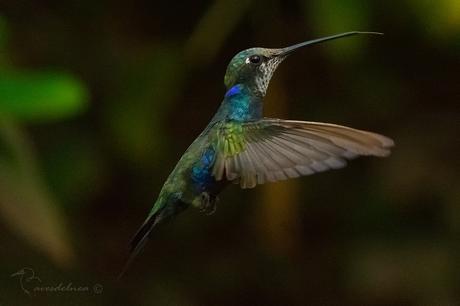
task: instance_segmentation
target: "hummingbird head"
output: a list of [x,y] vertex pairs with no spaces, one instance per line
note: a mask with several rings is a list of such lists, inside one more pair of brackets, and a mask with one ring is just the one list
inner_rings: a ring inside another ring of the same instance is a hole
[[242,51],[235,55],[228,65],[224,80],[225,86],[229,89],[237,84],[247,84],[253,90],[255,94],[264,97],[270,80],[278,65],[293,52],[303,47],[335,39],[358,34],[371,34],[382,35],[381,33],[371,32],[361,32],[355,31],[353,32],[348,32],[312,40],[293,45],[288,47],[275,49],[261,48],[252,48]]
[[251,48],[240,52],[233,58],[227,68],[224,80],[225,84],[228,89],[237,84],[247,84],[251,87],[260,95],[264,96],[268,86],[268,84],[274,72],[278,66],[286,57],[281,54],[280,49],[255,48]]

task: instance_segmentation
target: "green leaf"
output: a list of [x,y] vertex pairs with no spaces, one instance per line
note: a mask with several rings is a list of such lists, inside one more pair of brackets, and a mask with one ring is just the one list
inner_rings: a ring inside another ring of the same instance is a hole
[[88,97],[87,91],[83,84],[75,78],[67,73],[49,72],[9,72],[0,72],[0,113],[20,121],[38,121],[55,120],[71,116],[77,114],[85,109],[87,105]]

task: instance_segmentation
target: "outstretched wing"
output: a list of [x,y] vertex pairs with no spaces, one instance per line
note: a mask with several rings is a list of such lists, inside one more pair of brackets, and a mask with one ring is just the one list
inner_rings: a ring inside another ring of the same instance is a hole
[[340,168],[346,166],[346,159],[351,159],[361,155],[371,155],[381,157],[391,154],[389,148],[395,144],[392,140],[382,135],[338,125],[323,123],[265,118],[261,120],[246,123],[226,122],[220,124],[215,135],[216,151],[216,157],[213,169],[213,174],[216,180],[222,180],[225,176],[227,180],[239,182],[242,188],[252,188],[259,184],[294,178],[327,170]]

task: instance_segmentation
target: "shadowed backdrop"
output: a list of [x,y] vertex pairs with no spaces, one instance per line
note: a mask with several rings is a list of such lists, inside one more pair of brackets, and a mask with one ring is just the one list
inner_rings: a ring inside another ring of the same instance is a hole
[[[216,0],[192,1],[34,1],[0,1],[0,232],[0,305],[286,305],[455,305],[460,302],[460,217],[459,136],[460,6],[457,0],[380,2],[327,0],[299,1]],[[392,155],[386,159],[362,158],[350,162],[346,168],[244,191],[232,185],[221,194],[216,213],[209,217],[192,208],[156,230],[146,248],[120,282],[115,279],[126,258],[128,242],[146,216],[163,183],[183,152],[210,120],[223,98],[225,67],[235,53],[250,47],[283,47],[306,40],[353,30],[385,32],[385,37],[358,36],[305,48],[287,59],[274,74],[265,101],[265,116],[342,124],[387,135],[397,142]],[[31,269],[40,280],[30,278]]]

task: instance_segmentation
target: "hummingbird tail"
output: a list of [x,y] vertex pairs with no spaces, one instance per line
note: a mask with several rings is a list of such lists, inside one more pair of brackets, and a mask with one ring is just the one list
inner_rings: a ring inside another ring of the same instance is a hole
[[159,223],[165,220],[170,218],[187,207],[185,203],[179,200],[170,200],[160,199],[155,203],[152,214],[150,214],[131,240],[129,246],[129,254],[128,259],[125,264],[121,272],[118,276],[118,280],[123,276],[130,266],[135,257],[140,253],[147,242],[154,227]]
[[147,242],[149,237],[152,230],[159,221],[158,215],[159,217],[159,212],[156,212],[148,217],[133,237],[129,245],[129,254],[128,259],[125,264],[123,268],[117,278],[121,279],[128,269],[136,256],[140,253]]

